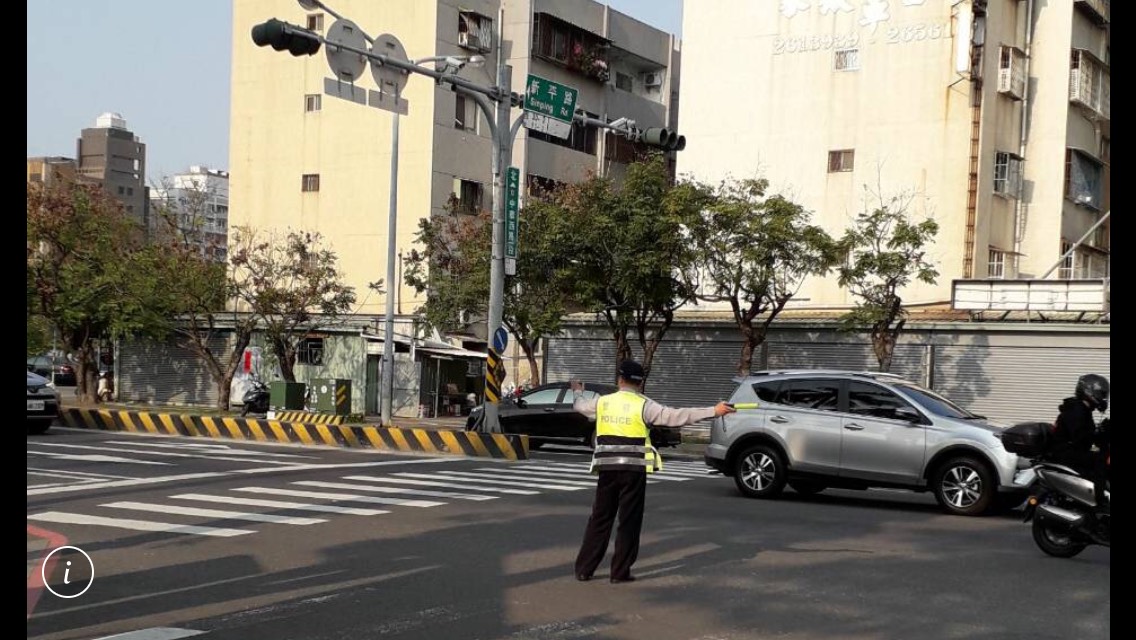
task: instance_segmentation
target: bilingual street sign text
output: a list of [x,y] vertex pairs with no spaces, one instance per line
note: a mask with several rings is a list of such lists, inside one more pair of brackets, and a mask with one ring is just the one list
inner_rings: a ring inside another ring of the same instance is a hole
[[529,73],[527,79],[524,103],[524,125],[526,129],[538,131],[561,138],[566,138],[570,135],[572,122],[578,99],[578,90]]
[[519,193],[520,171],[515,167],[508,167],[506,175],[506,204],[505,229],[506,233],[505,260],[505,274],[511,276],[516,274],[516,265],[518,238],[518,225]]

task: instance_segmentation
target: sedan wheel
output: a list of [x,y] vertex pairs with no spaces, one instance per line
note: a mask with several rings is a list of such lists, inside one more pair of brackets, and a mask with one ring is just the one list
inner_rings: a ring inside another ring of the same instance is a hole
[[744,451],[739,455],[735,464],[735,482],[740,492],[748,497],[761,498],[773,497],[781,493],[785,485],[785,466],[779,454],[768,445],[759,445]]
[[959,515],[975,516],[984,514],[995,500],[996,487],[991,473],[984,464],[971,457],[960,457],[949,460],[941,466],[936,474],[934,485],[935,495],[940,504],[947,512]]

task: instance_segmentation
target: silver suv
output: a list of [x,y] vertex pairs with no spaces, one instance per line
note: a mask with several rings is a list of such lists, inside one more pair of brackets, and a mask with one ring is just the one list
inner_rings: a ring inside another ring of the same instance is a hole
[[807,370],[761,372],[736,380],[739,384],[730,399],[739,411],[713,421],[705,458],[708,465],[734,478],[741,494],[763,499],[781,494],[786,484],[800,494],[815,494],[829,487],[858,489],[894,487],[933,492],[946,512],[962,515],[981,515],[996,505],[1025,500],[1020,487],[1013,484],[1016,471],[1029,463],[1006,451],[998,435],[1000,429],[933,392],[894,375],[864,372]]

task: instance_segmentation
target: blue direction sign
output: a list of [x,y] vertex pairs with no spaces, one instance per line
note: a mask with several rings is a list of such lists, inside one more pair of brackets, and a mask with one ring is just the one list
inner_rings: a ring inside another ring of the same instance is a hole
[[492,342],[492,346],[494,351],[499,354],[503,353],[508,343],[508,333],[505,328],[499,327],[494,334]]

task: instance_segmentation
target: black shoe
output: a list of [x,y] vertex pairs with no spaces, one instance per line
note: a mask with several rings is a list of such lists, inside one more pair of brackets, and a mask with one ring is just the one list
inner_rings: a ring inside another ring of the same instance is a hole
[[611,584],[616,584],[632,582],[636,581],[636,577],[631,575],[621,578],[612,577],[610,580]]
[[582,582],[586,581],[590,581],[592,579],[592,575],[578,574],[577,573],[576,578],[577,580]]

